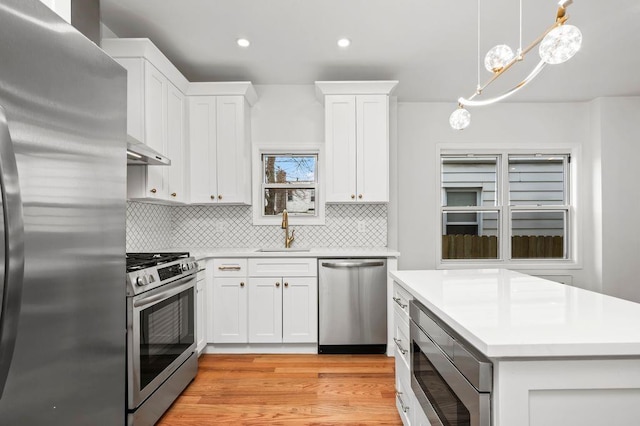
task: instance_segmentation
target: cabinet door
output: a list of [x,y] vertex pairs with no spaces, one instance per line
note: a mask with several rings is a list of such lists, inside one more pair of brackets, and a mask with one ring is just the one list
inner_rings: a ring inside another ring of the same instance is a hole
[[215,164],[216,160],[216,98],[212,96],[194,96],[189,98],[189,145],[190,157],[189,172],[190,198],[191,202],[200,204],[213,203],[217,200],[217,188]]
[[222,203],[250,203],[249,185],[250,181],[250,164],[248,139],[245,134],[245,101],[243,96],[218,96],[216,106],[217,126],[216,130],[217,158],[214,164],[217,172],[217,202]]
[[212,311],[213,321],[208,324],[208,329],[213,330],[209,335],[209,341],[215,343],[247,343],[248,289],[245,278],[213,278]]
[[185,202],[185,196],[184,174],[185,128],[185,98],[182,92],[172,84],[168,82],[167,119],[167,154],[171,161],[171,165],[168,168],[168,199],[177,202]]
[[339,202],[354,201],[356,194],[356,97],[352,95],[327,95],[325,99],[325,120],[326,160],[326,202]]
[[313,343],[317,342],[317,331],[318,327],[317,322],[317,309],[318,303],[317,296],[318,292],[317,287],[317,277],[283,277],[282,316],[283,316],[282,325],[283,343]]
[[[145,133],[145,143],[152,148],[164,155],[167,155],[166,146],[166,122],[167,100],[167,86],[168,82],[165,76],[146,60],[145,63],[145,95],[144,99]],[[166,183],[168,179],[168,167],[147,167],[147,192],[150,198],[168,199],[168,188]]]
[[357,200],[364,202],[389,202],[388,184],[389,180],[389,126],[388,97],[384,95],[357,95],[356,100],[356,111],[357,171]]
[[273,343],[282,342],[282,278],[257,278],[251,277],[249,281],[249,343]]

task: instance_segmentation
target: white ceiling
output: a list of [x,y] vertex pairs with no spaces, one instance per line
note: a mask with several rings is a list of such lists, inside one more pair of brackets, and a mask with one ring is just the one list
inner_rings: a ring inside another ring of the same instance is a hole
[[[108,0],[101,0],[102,21],[120,37],[146,37],[151,39],[190,81],[251,81],[255,84],[312,84],[317,80],[400,80],[395,93],[401,101],[445,101],[454,103],[459,96],[470,96],[475,89],[477,80],[477,2],[473,0]],[[531,85],[512,97],[512,101],[528,102],[589,100],[601,96],[640,95],[640,0],[576,0],[568,9],[569,23],[578,26],[583,34],[583,49],[566,64],[548,66]],[[518,42],[518,0],[481,0],[481,57],[495,44],[507,44],[516,49]],[[554,22],[558,0],[523,0],[523,43],[524,47]],[[497,94],[524,77],[538,61],[536,51],[532,51],[523,63],[518,64],[485,92]],[[342,37],[349,37],[353,44],[347,49],[338,48],[335,41]],[[235,42],[238,37],[246,37],[253,43],[246,49],[239,48]],[[482,81],[490,74],[482,69]]]

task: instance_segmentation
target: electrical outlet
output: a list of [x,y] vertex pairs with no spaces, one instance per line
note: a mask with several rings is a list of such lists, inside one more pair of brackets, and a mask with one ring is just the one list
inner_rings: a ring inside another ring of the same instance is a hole
[[222,221],[217,221],[216,223],[215,232],[218,233],[223,233],[225,230],[226,226],[226,222]]
[[366,231],[366,222],[361,220],[359,221],[357,221],[357,231],[360,233],[365,233]]

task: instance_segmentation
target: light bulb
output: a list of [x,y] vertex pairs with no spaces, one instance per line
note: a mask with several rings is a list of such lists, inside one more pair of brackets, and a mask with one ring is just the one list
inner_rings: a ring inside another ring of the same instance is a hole
[[449,121],[452,128],[456,130],[462,130],[469,126],[471,119],[470,112],[463,108],[457,108],[450,116]]
[[488,71],[493,73],[498,72],[503,68],[514,58],[514,54],[512,50],[509,46],[505,45],[496,45],[487,52],[484,63],[485,67]]
[[345,48],[350,46],[351,41],[347,38],[342,38],[337,41],[338,46],[342,48]]
[[582,41],[582,35],[579,29],[572,25],[562,25],[550,31],[543,39],[539,47],[539,53],[542,60],[549,64],[559,64],[564,62],[574,56],[576,52],[580,49]]
[[243,38],[239,38],[236,42],[237,42],[238,46],[245,48],[250,46],[250,41],[247,39]]

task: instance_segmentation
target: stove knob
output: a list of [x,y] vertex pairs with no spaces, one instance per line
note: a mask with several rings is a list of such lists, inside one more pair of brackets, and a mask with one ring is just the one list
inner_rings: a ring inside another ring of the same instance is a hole
[[147,280],[146,277],[142,276],[138,276],[136,280],[136,284],[139,286],[143,286],[147,284]]
[[155,279],[153,275],[149,275],[148,280],[149,283],[151,283],[155,282]]
[[183,264],[181,265],[182,271],[187,271],[188,267],[188,265],[187,264]]

